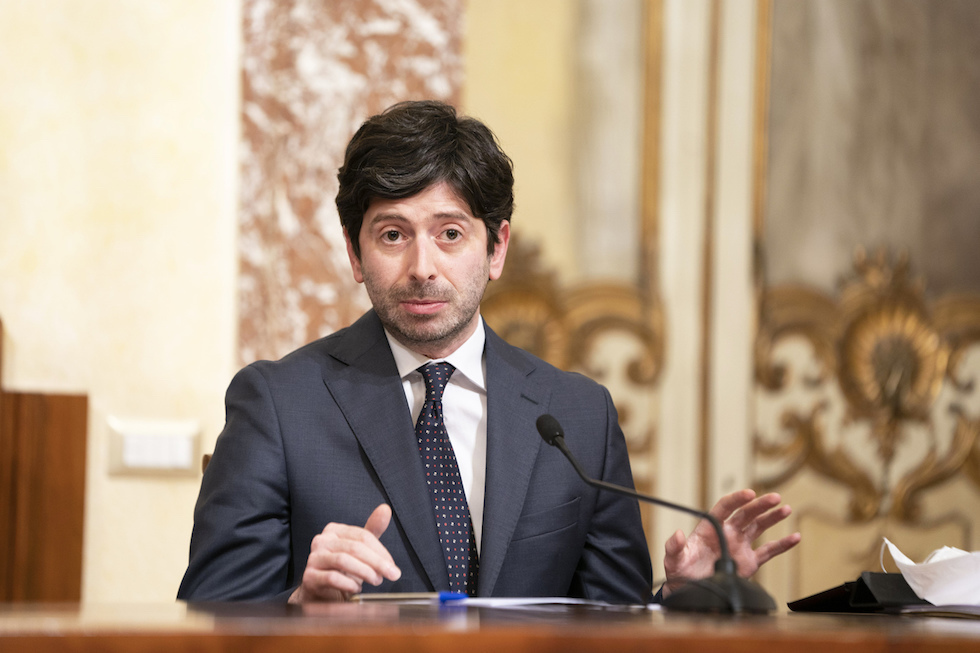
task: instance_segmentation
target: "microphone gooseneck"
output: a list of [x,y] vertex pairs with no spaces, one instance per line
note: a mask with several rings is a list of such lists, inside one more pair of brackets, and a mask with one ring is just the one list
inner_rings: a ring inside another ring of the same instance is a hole
[[591,478],[580,465],[565,443],[563,430],[557,419],[549,414],[543,414],[536,420],[536,428],[546,443],[559,449],[585,483],[596,488],[613,492],[656,505],[706,519],[714,529],[719,542],[720,556],[716,562],[714,575],[708,578],[688,581],[686,585],[674,591],[664,599],[663,606],[669,610],[696,612],[767,613],[774,611],[776,607],[772,597],[756,584],[738,576],[721,523],[710,513],[698,510],[639,493],[632,489]]

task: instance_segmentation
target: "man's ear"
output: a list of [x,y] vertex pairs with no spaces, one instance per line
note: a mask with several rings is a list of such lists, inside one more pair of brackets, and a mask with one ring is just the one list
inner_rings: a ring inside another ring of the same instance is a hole
[[498,231],[498,241],[495,245],[494,251],[490,258],[490,280],[497,280],[502,274],[510,237],[510,225],[509,220],[503,220]]
[[363,283],[363,277],[360,260],[355,252],[349,235],[346,228],[344,230],[344,235],[346,247],[354,278],[357,283]]

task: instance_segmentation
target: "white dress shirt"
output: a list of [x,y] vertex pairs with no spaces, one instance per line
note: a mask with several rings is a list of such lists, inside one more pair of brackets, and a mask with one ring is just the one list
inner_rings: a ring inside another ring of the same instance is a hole
[[[443,411],[446,429],[454,451],[471,516],[477,550],[481,551],[482,523],[486,470],[487,420],[487,394],[485,356],[485,327],[482,318],[474,334],[450,355],[434,362],[449,362],[455,368],[443,395]],[[385,331],[412,414],[413,426],[417,421],[425,399],[425,382],[417,368],[434,361],[407,348]]]

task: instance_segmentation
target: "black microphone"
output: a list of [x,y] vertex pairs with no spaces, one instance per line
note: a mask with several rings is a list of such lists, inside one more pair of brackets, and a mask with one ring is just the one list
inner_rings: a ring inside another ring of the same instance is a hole
[[543,414],[536,420],[536,428],[546,443],[558,448],[569,461],[583,481],[593,487],[614,492],[663,507],[687,513],[707,520],[715,530],[720,545],[720,557],[715,563],[715,574],[709,578],[689,580],[684,586],[671,592],[663,601],[664,609],[691,612],[758,613],[768,613],[777,609],[774,600],[762,587],[749,580],[739,577],[721,525],[717,519],[709,513],[641,494],[629,488],[594,479],[588,476],[566,445],[563,430],[557,419],[549,414]]

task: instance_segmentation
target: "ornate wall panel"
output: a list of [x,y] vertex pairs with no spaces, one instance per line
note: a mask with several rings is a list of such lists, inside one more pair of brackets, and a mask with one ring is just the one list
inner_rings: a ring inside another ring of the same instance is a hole
[[427,97],[457,103],[462,74],[460,58],[463,0],[245,0],[243,14],[242,95],[242,167],[240,197],[239,358],[243,364],[259,358],[278,358],[294,348],[349,324],[368,307],[367,297],[351,277],[341,229],[334,204],[336,177],[347,141],[363,120],[397,101]]
[[756,350],[755,482],[761,489],[778,489],[796,510],[785,531],[800,530],[805,540],[798,550],[769,566],[762,577],[782,599],[798,598],[880,568],[879,553],[883,535],[917,561],[941,545],[980,549],[980,387],[980,278],[975,251],[980,238],[980,198],[974,178],[980,150],[980,122],[974,109],[980,65],[976,56],[980,6],[966,2],[882,2],[875,0],[830,0],[823,2],[762,3],[762,25],[772,24],[761,36],[760,57],[769,57],[768,123],[760,136],[763,175],[758,225],[759,323]]

